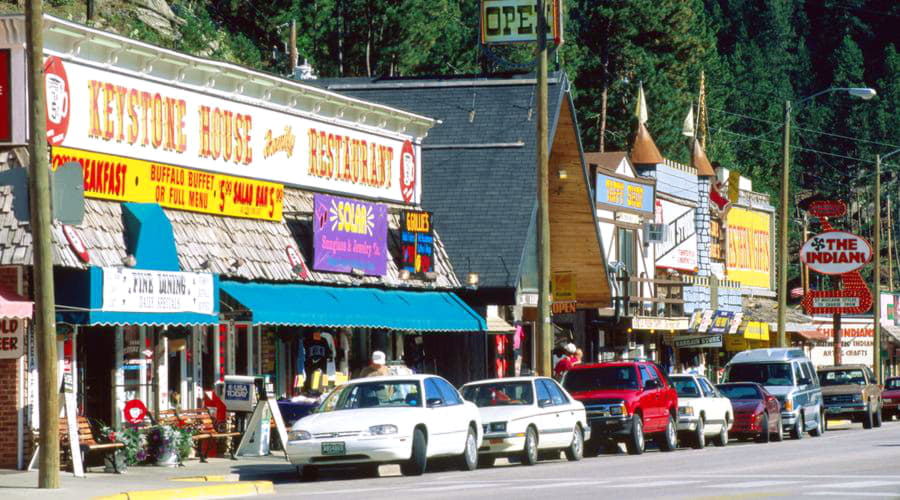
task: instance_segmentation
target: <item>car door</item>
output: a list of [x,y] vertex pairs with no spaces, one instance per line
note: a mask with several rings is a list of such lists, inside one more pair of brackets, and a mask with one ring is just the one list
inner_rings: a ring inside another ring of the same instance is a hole
[[718,431],[724,422],[725,414],[725,408],[723,402],[723,398],[718,397],[716,390],[710,383],[706,377],[697,377],[704,398],[703,405],[706,417],[707,426],[710,431]]
[[665,427],[665,422],[663,419],[663,411],[660,410],[661,405],[660,398],[660,382],[655,373],[649,366],[643,365],[639,365],[639,370],[641,378],[641,384],[642,390],[639,398],[641,408],[644,414],[643,424],[645,432],[650,433],[657,432]]
[[797,401],[798,405],[804,408],[805,420],[805,426],[808,428],[814,427],[811,424],[818,420],[819,409],[812,380],[817,377],[816,373],[809,368],[805,362],[794,362],[795,368],[796,382],[799,389]]
[[551,411],[544,413],[546,426],[542,431],[542,440],[545,442],[539,447],[544,448],[552,448],[564,446],[568,442],[568,437],[571,433],[571,416],[567,406],[568,399],[552,379],[541,378],[537,380],[536,383],[543,386],[549,395],[553,406],[544,408]]
[[466,439],[470,421],[467,408],[464,404],[463,400],[458,392],[450,383],[443,379],[438,377],[433,377],[434,382],[441,393],[444,403],[442,410],[446,419],[448,419],[448,445],[451,452],[455,454],[460,454],[464,451]]
[[534,418],[534,423],[537,427],[539,436],[539,447],[543,448],[552,447],[554,440],[554,431],[558,426],[558,408],[554,405],[553,400],[548,384],[545,383],[544,379],[539,378],[534,380],[537,409],[538,413]]
[[428,432],[428,456],[434,456],[445,455],[449,453],[451,442],[449,436],[453,430],[453,424],[447,414],[443,395],[436,382],[438,379],[434,377],[424,379],[425,396],[427,415],[426,420],[426,424]]
[[555,380],[549,380],[549,383],[561,402],[558,412],[560,416],[561,422],[567,431],[561,434],[561,438],[562,446],[568,446],[571,442],[571,437],[576,425],[579,421],[580,416],[573,401]]

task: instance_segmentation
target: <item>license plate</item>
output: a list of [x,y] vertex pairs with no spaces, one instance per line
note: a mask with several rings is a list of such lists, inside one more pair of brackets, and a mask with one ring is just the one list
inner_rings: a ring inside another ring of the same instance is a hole
[[329,456],[333,456],[342,455],[346,454],[345,442],[325,442],[321,444],[321,449],[322,455]]

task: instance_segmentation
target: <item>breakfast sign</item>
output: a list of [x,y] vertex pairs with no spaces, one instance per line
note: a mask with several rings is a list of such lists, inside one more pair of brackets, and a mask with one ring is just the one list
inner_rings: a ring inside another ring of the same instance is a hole
[[45,61],[46,118],[48,141],[51,146],[101,153],[115,160],[129,158],[173,167],[184,166],[226,176],[235,176],[291,186],[411,205],[419,204],[421,191],[420,146],[401,136],[375,133],[249,104],[199,91],[186,89],[59,59],[54,56]]

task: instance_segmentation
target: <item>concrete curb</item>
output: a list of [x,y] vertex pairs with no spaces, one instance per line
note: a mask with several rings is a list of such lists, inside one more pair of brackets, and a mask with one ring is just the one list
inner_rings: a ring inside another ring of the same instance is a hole
[[210,475],[196,476],[178,477],[170,479],[171,481],[182,482],[239,482],[240,478],[239,474],[228,474],[224,475]]
[[97,497],[93,500],[169,500],[192,499],[205,499],[262,495],[275,493],[272,481],[247,481],[243,482],[188,487],[125,492],[114,495]]

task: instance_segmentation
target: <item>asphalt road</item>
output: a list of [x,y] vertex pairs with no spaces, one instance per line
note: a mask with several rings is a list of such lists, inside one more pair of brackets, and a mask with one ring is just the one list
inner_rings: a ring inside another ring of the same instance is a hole
[[280,462],[251,465],[255,470],[241,470],[241,476],[275,481],[278,496],[334,497],[396,500],[400,498],[431,499],[495,498],[512,497],[557,499],[586,498],[606,495],[622,498],[746,498],[765,497],[900,498],[900,422],[886,422],[882,428],[864,431],[859,424],[831,430],[818,439],[807,435],[800,441],[788,439],[780,443],[758,444],[732,442],[724,449],[710,446],[702,450],[683,448],[666,454],[653,448],[640,456],[602,454],[573,464],[564,460],[547,461],[531,467],[499,461],[493,468],[462,472],[445,466],[419,477],[402,477],[397,466],[381,466],[378,478],[362,476],[350,469],[323,471],[317,483],[300,483],[290,466]]

